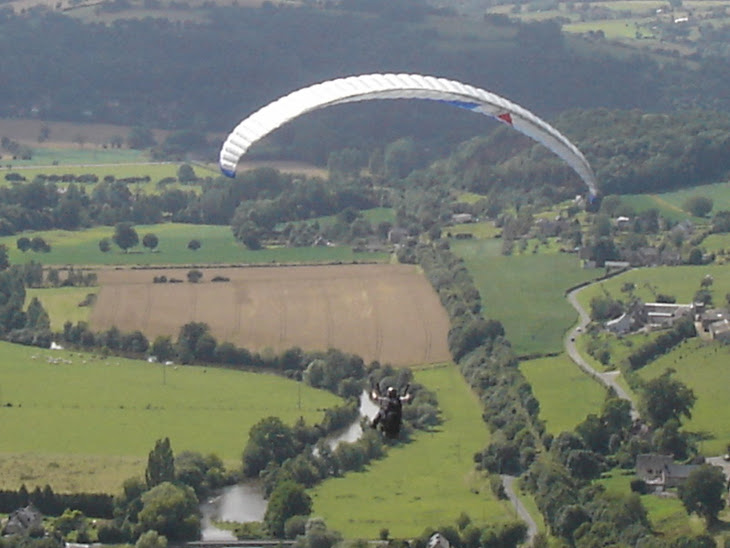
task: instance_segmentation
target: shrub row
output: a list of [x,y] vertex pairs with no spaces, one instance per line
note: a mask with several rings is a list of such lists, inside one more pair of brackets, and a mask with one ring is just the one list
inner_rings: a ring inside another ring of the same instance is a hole
[[696,330],[693,321],[687,318],[676,323],[674,327],[660,335],[652,341],[645,343],[627,357],[626,362],[631,370],[636,370],[648,364],[659,356],[668,352],[683,341],[696,335]]
[[482,318],[479,294],[462,260],[450,251],[448,242],[438,240],[435,245],[419,245],[418,250],[419,262],[439,295],[451,319],[451,327],[448,338],[450,350],[465,379],[480,397],[483,407],[483,418],[494,434],[490,445],[474,457],[478,465],[494,473],[519,473],[527,469],[534,459],[539,438],[544,433],[544,426],[538,418],[539,403],[532,393],[531,387],[518,368],[518,361],[504,335],[504,329],[499,321]]

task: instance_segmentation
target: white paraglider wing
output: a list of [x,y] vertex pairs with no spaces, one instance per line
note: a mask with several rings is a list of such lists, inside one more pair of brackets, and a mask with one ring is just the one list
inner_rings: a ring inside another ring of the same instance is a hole
[[263,107],[238,124],[225,141],[220,152],[220,166],[223,173],[231,177],[235,175],[236,165],[252,144],[284,124],[305,113],[333,105],[360,101],[382,99],[424,99],[442,102],[493,117],[544,145],[567,163],[578,174],[588,187],[592,196],[598,194],[594,173],[582,153],[564,136],[554,128],[524,108],[502,97],[482,89],[455,81],[442,78],[412,74],[369,74],[331,80],[297,90]]

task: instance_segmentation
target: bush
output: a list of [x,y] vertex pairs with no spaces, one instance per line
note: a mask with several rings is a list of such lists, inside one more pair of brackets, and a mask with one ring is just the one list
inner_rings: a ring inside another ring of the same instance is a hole
[[104,522],[97,526],[97,533],[98,541],[103,544],[117,544],[128,543],[132,541],[131,535],[128,535],[129,531],[124,530],[118,526],[112,521]]
[[305,533],[308,516],[299,515],[295,515],[286,520],[284,528],[284,536],[288,539],[295,539],[297,536],[306,534]]
[[648,487],[645,481],[639,478],[634,478],[636,479],[631,480],[630,487],[632,492],[640,494],[644,494],[648,493]]
[[490,488],[492,492],[498,499],[506,501],[507,497],[501,477],[497,475],[490,475]]

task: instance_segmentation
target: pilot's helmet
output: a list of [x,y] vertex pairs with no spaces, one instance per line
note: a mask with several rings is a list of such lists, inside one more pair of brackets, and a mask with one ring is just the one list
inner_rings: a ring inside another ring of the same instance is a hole
[[393,387],[392,386],[387,389],[387,395],[392,398],[397,396],[397,390]]

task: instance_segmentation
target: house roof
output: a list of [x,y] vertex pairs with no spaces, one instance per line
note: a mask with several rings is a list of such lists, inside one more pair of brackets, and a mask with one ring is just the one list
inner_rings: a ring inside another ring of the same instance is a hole
[[7,522],[3,530],[3,534],[22,534],[34,527],[39,526],[42,522],[42,515],[35,507],[32,503],[25,507],[17,509],[8,516]]

